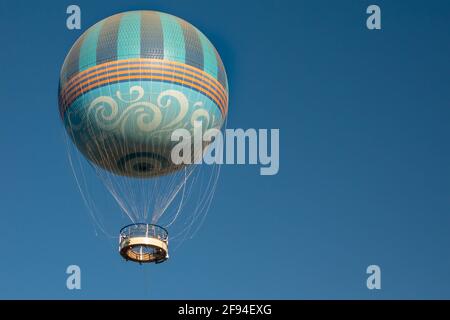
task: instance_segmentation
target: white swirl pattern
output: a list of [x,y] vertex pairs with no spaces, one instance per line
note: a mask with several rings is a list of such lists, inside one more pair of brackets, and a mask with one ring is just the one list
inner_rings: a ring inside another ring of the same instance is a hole
[[143,98],[144,94],[145,93],[143,88],[139,86],[132,86],[129,92],[131,96],[133,92],[137,92],[138,94],[138,95],[135,99],[127,100],[123,99],[122,96],[121,92],[119,90],[116,92],[116,96],[123,102],[134,102],[138,101]]
[[[170,96],[171,96],[177,99],[179,104],[179,112],[176,118],[172,120],[169,124],[168,124],[163,128],[168,128],[173,126],[180,122],[186,115],[188,111],[189,107],[189,102],[185,95],[181,92],[176,90],[166,90],[159,95],[157,100],[157,104],[161,107],[167,107],[171,105],[171,101]],[[165,97],[169,97],[166,104],[164,106],[162,103],[162,99]]]
[[[92,114],[96,126],[101,129],[107,131],[120,129],[122,134],[126,135],[127,124],[131,121],[136,121],[132,126],[133,130],[138,129],[139,133],[148,133],[159,129],[165,131],[170,128],[184,127],[197,121],[202,121],[204,129],[212,126],[216,126],[214,114],[210,118],[210,113],[204,107],[203,102],[199,101],[194,102],[190,108],[188,99],[185,94],[177,90],[172,89],[161,92],[156,100],[156,104],[149,101],[141,101],[144,97],[144,89],[139,86],[132,86],[129,90],[129,95],[137,94],[136,98],[128,100],[125,99],[120,91],[116,91],[116,96],[121,103],[130,104],[121,110],[118,101],[109,96],[101,96],[94,99],[90,104],[87,111],[88,115]],[[165,121],[163,117],[169,117],[174,119]],[[174,100],[176,100],[178,108],[174,108]],[[190,120],[186,118],[190,112]]]

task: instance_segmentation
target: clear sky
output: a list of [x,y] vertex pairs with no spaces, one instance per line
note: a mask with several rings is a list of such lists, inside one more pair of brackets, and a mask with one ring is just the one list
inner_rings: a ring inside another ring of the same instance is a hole
[[[321,298],[450,298],[450,58],[450,1],[334,1],[202,0],[0,1],[0,25],[1,35],[0,66],[1,120],[0,131],[0,225],[1,229],[0,298],[125,298],[152,299],[279,298],[298,299]],[[139,9],[161,10],[186,19],[205,33],[220,52],[228,72],[230,87],[229,128],[280,128],[280,170],[277,176],[260,176],[257,166],[223,166],[217,193],[209,215],[196,237],[181,246],[166,264],[143,266],[123,262],[116,251],[117,241],[96,236],[88,213],[77,190],[67,159],[64,134],[57,110],[57,86],[60,67],[69,48],[85,29],[99,20],[118,12]],[[66,7],[75,3],[82,9],[82,31],[71,31],[65,27]],[[369,31],[366,27],[366,7],[375,2],[382,9],[382,31]],[[366,287],[366,267],[372,264],[380,265],[382,272],[382,290],[369,291]],[[66,288],[66,266],[78,264],[82,272],[82,289],[70,291]]]

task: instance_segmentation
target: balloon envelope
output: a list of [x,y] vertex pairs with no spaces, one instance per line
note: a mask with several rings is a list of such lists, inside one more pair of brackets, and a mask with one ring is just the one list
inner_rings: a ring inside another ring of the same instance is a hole
[[200,31],[184,20],[168,14],[152,11],[132,11],[114,15],[99,22],[87,30],[75,43],[66,57],[61,71],[59,87],[59,110],[67,132],[81,153],[92,163],[117,175],[135,177],[155,177],[179,170],[183,167],[173,163],[170,156],[172,148],[177,142],[170,141],[173,130],[184,128],[192,132],[194,121],[201,121],[203,130],[210,128],[221,128],[227,113],[228,103],[228,87],[224,67],[218,53],[210,42]]

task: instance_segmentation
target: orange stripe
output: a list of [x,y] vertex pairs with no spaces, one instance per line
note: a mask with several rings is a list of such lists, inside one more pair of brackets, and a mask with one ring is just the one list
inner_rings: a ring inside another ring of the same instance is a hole
[[[125,70],[123,71],[119,71],[106,74],[96,78],[92,79],[94,81],[98,81],[100,80],[109,78],[113,76],[120,75],[125,75],[134,73],[137,75],[149,74],[156,73],[161,73],[167,75],[173,75],[173,72],[162,71],[160,70],[156,72],[153,72],[149,70],[144,70],[138,71],[140,70],[132,71]],[[198,85],[202,85],[209,89],[214,96],[220,100],[223,105],[225,105],[226,101],[219,95],[217,95],[217,92],[207,84],[203,83],[199,80],[188,76],[182,76],[187,80],[189,80]],[[73,89],[67,92],[63,92],[63,96],[67,94],[70,98],[76,92],[77,88],[73,88]],[[78,85],[82,86],[90,82],[86,82],[85,83],[81,83]]]
[[[195,88],[201,92],[205,94],[215,102],[219,107],[223,116],[224,114],[225,116],[227,108],[218,101],[217,98],[213,96],[210,92],[206,91],[202,88],[188,82],[176,79],[159,76],[140,76],[141,80],[142,79],[169,80],[181,84],[185,84]],[[65,97],[63,98],[65,102],[68,102],[67,105],[68,106],[81,95],[86,92],[93,88],[99,87],[103,84],[108,83],[112,81],[116,81],[133,79],[133,76],[121,76],[123,77],[112,78],[107,80],[94,83],[89,86],[85,88],[81,89],[78,95],[70,98],[69,100]]]
[[[79,88],[74,88],[71,92],[63,94],[60,95],[65,97],[63,98],[72,102],[74,102],[73,101],[72,97],[76,95],[78,90],[84,86],[86,84],[81,84],[77,87]],[[130,75],[129,74],[129,72],[127,72],[121,71],[123,72],[120,72],[109,74],[99,78],[93,79],[91,81],[95,81],[88,88],[94,87],[97,82],[98,84],[98,80],[110,78],[110,76],[124,74]],[[227,100],[223,101],[225,100],[220,99],[220,97],[216,95],[214,91],[206,91],[202,88],[201,92],[206,93],[210,96],[217,98],[220,101],[220,105],[224,106],[227,104]],[[193,84],[189,82],[182,82],[188,84],[196,88],[200,88],[196,85],[200,84],[201,85],[205,85],[205,84],[198,82],[197,82]],[[163,79],[169,80],[177,82],[184,81],[182,80],[175,79],[172,77],[163,77]],[[133,78],[137,76],[142,76],[142,72],[134,76],[130,76],[128,77]],[[105,83],[105,81],[103,81],[99,83]],[[184,77],[190,79],[192,78],[189,77]],[[170,75],[173,73],[167,73]],[[91,82],[89,81],[85,83],[89,83]],[[195,81],[195,79],[192,79],[193,80]]]
[[[201,92],[206,94],[208,97],[212,98],[219,107],[223,116],[226,114],[225,107],[214,97],[209,94],[202,88],[182,80],[170,78],[159,76],[148,76],[144,75],[139,77],[142,79],[169,80],[176,82],[180,84],[185,84],[191,86],[195,88]],[[133,78],[129,76],[121,76],[123,77],[110,78],[110,79],[94,83],[89,86],[85,88],[80,88],[79,96],[93,88],[101,86],[102,84],[106,84],[113,81],[129,80]],[[70,106],[70,105],[77,97],[70,99],[72,100],[67,100],[65,96],[63,98],[66,103],[67,101],[66,107]],[[66,108],[62,111],[64,112],[68,109]]]
[[170,65],[174,65],[183,67],[181,71],[187,71],[184,69],[189,69],[200,73],[211,80],[218,83],[218,84],[225,93],[226,91],[222,84],[213,77],[204,71],[186,64],[179,62],[167,60],[158,59],[144,58],[134,58],[130,59],[118,60],[108,62],[98,65],[92,67],[88,69],[82,71],[78,73],[69,80],[74,81],[80,77],[94,70],[96,70],[106,66],[111,66],[120,64],[128,62],[132,63],[132,62],[136,63],[147,62],[157,62],[166,64]]
[[[76,85],[88,78],[97,74],[105,72],[112,70],[117,70],[118,68],[122,68],[139,66],[148,67],[157,66],[162,69],[175,70],[183,72],[182,76],[185,73],[198,77],[205,76],[203,80],[215,87],[222,97],[223,100],[226,100],[226,94],[221,85],[216,79],[207,77],[210,76],[199,69],[196,70],[203,73],[200,75],[194,72],[177,67],[173,66],[169,66],[162,64],[142,63],[134,62],[136,63],[124,64],[120,66],[111,67],[100,70],[87,74],[79,79],[74,79],[78,77],[76,76],[69,80],[69,84],[62,90],[63,94],[66,94],[67,91],[71,91]],[[92,68],[84,71],[91,71],[99,68]],[[197,80],[200,81],[200,79]]]

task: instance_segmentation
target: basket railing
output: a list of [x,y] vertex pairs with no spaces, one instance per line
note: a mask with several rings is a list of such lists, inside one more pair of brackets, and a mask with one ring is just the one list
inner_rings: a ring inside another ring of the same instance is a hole
[[137,237],[147,237],[156,238],[163,241],[167,241],[168,237],[168,233],[167,230],[160,226],[152,224],[141,223],[132,224],[124,227],[120,230],[120,237],[121,239]]

